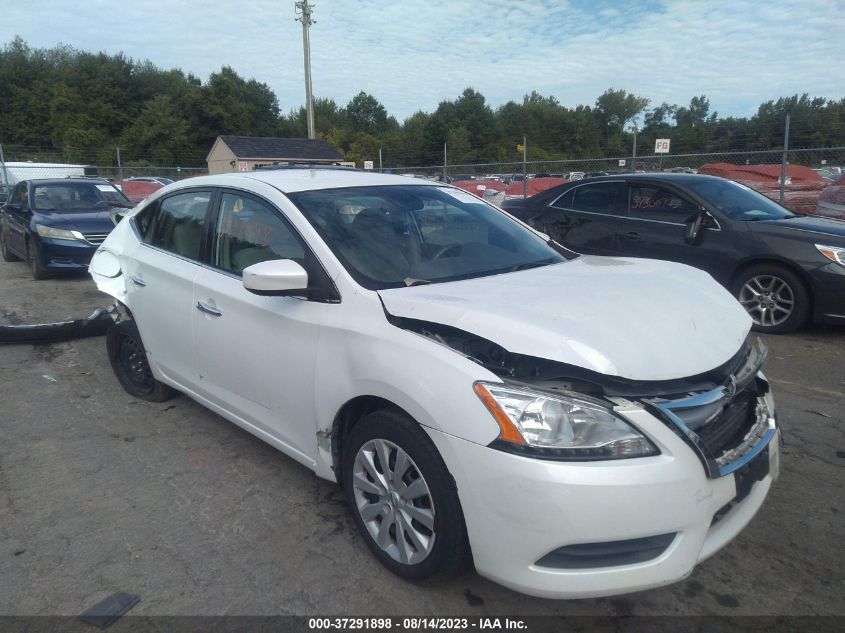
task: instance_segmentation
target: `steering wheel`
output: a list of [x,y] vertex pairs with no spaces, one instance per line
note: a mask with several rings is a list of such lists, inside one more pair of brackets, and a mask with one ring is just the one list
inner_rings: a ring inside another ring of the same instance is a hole
[[431,259],[434,260],[438,259],[442,257],[454,256],[460,253],[464,245],[457,243],[451,243],[443,246],[439,249],[432,255]]

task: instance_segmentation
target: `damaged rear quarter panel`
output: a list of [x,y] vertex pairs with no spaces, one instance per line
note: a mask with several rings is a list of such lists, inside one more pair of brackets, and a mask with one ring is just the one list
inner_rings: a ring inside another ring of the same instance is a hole
[[114,298],[121,303],[126,304],[127,299],[126,276],[126,260],[122,257],[127,248],[137,244],[137,238],[130,224],[128,217],[124,217],[96,251],[89,265],[89,273],[100,291]]

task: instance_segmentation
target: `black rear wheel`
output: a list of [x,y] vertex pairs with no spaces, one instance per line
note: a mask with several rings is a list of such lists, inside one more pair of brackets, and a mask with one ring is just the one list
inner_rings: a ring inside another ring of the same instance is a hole
[[118,323],[107,332],[107,350],[111,366],[119,382],[126,392],[133,396],[147,401],[160,402],[173,397],[179,392],[157,380],[154,376],[148,362],[146,352],[134,321],[129,320]]
[[2,259],[7,262],[11,262],[18,261],[19,258],[8,250],[6,232],[0,228],[0,255],[2,255]]

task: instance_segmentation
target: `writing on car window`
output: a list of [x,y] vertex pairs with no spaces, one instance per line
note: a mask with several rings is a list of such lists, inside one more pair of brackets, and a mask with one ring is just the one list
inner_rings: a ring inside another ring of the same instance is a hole
[[669,190],[656,186],[632,186],[630,198],[630,216],[635,218],[676,223],[683,223],[698,211],[697,206],[685,198]]

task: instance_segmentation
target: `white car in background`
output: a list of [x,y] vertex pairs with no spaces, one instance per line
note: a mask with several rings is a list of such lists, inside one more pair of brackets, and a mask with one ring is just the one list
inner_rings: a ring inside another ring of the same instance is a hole
[[289,168],[193,178],[155,193],[121,222],[99,249],[89,270],[101,290],[116,298],[121,318],[108,334],[108,354],[120,383],[133,396],[158,401],[182,392],[343,487],[354,518],[373,554],[392,571],[410,580],[452,575],[471,559],[480,574],[523,593],[556,598],[599,596],[640,590],[677,581],[737,535],[758,511],[778,473],[778,432],[770,388],[760,369],[766,350],[747,340],[751,322],[743,308],[704,271],[660,261],[578,256],[478,198],[456,188],[416,179],[338,169]]

